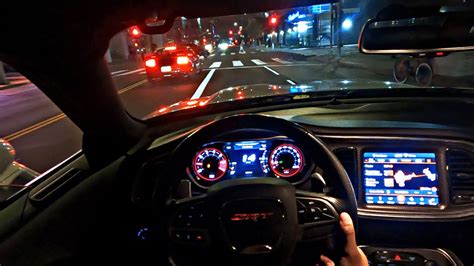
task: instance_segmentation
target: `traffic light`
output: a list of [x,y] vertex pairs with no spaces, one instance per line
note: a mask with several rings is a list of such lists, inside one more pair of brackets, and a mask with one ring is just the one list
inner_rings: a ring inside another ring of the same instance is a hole
[[230,31],[228,32],[230,36],[233,35],[233,31],[232,30],[228,30]]
[[137,39],[141,37],[142,33],[138,26],[133,26],[129,28],[129,33],[132,38]]
[[278,24],[278,18],[275,16],[271,16],[269,19],[269,24],[272,26],[274,26]]

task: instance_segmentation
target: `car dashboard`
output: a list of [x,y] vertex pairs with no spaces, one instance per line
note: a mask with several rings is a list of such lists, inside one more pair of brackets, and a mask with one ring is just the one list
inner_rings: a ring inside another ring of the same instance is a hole
[[[316,129],[312,129],[313,133],[324,141],[343,165],[350,178],[356,194],[361,217],[384,219],[411,220],[461,220],[474,218],[474,194],[470,178],[474,161],[474,145],[467,141],[429,137],[421,137],[373,135],[342,135],[320,134]],[[198,144],[191,157],[185,159],[187,166],[181,179],[190,181],[192,191],[196,194],[204,193],[211,186],[225,180],[268,177],[284,179],[299,189],[315,192],[324,192],[328,180],[324,173],[324,166],[313,158],[301,143],[277,132],[250,129],[224,133],[211,141]]]
[[[313,107],[261,112],[260,114],[281,118],[295,123],[319,138],[331,150],[341,163],[351,180],[358,204],[359,224],[359,243],[366,247],[373,262],[378,262],[373,256],[384,253],[397,255],[416,254],[427,254],[431,252],[443,257],[456,257],[454,253],[467,262],[473,260],[469,246],[463,243],[474,236],[471,228],[474,224],[474,142],[469,126],[459,123],[448,123],[450,106],[448,102],[444,107],[433,107],[447,110],[443,117],[431,117],[418,113],[413,117],[388,104],[372,104],[325,108]],[[244,128],[231,131],[224,129],[202,142],[194,143],[194,148],[181,158],[184,167],[178,170],[181,193],[196,196],[204,194],[213,185],[227,180],[265,177],[284,179],[293,184],[297,190],[321,193],[331,191],[331,176],[325,172],[326,166],[313,156],[305,144],[280,132],[260,129]],[[153,154],[161,154],[165,146],[170,151],[201,127],[207,124],[210,120],[186,127],[156,139],[147,150]],[[164,158],[160,158],[161,167],[167,167]],[[434,111],[428,103],[425,112]],[[458,262],[439,265],[463,265]],[[381,105],[384,111],[379,113]]]

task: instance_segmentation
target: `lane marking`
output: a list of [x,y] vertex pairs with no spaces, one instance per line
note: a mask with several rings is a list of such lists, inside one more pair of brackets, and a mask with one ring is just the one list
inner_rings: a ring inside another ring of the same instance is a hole
[[281,75],[279,73],[272,69],[267,66],[264,66],[264,68],[268,70],[274,74],[277,75]]
[[130,71],[123,73],[115,75],[115,77],[117,77],[131,74],[143,71],[144,69],[145,71],[145,68],[141,68],[139,69],[135,69],[137,70]]
[[233,52],[232,51],[231,55],[235,55],[237,53]]
[[119,94],[120,94],[130,91],[130,90],[135,88],[147,82],[147,79],[143,79],[145,80],[142,80],[136,83],[130,85],[126,87],[119,90],[118,93]]
[[124,69],[126,70],[122,70],[111,72],[112,76],[113,75],[121,73],[128,71],[128,69]]
[[220,67],[222,63],[219,61],[217,62],[213,62],[210,67],[211,68],[219,68]]
[[[25,135],[52,124],[66,118],[66,116],[63,112],[59,114],[39,122],[35,124],[6,136],[3,138],[7,141],[12,141]],[[143,80],[138,82],[130,85],[118,91],[118,95],[126,92],[147,82],[146,78]]]
[[238,60],[234,61],[232,61],[233,66],[235,67],[239,67],[244,66],[242,62]]
[[279,58],[271,58],[272,60],[282,64],[291,64],[291,62],[284,60],[283,60]]
[[221,53],[221,56],[225,56],[226,54],[225,53]]
[[24,129],[20,130],[5,137],[3,138],[7,141],[11,141],[30,133],[36,130],[56,122],[66,117],[67,116],[63,113],[57,115],[45,120],[28,127]]
[[288,79],[289,80],[286,80],[289,84],[294,85],[298,84],[293,81]]
[[143,71],[141,72],[137,73],[141,75],[146,74],[146,71]]
[[192,94],[191,100],[195,99],[200,98],[204,91],[207,85],[211,79],[214,74],[215,73],[216,69],[212,69],[206,76],[205,78],[198,87],[193,95]]
[[[297,64],[283,65],[277,64],[279,65],[273,64],[275,65],[268,65],[266,66],[273,67],[281,68],[290,67],[309,66],[322,66],[326,64],[316,63],[314,64],[310,63],[306,63],[304,64]],[[257,68],[261,68],[264,66],[244,66],[242,67],[223,67],[218,69],[221,70],[227,70],[240,69]],[[211,70],[211,68],[205,68],[202,70]]]
[[251,60],[254,64],[259,65],[265,65],[267,64],[259,59],[253,59]]

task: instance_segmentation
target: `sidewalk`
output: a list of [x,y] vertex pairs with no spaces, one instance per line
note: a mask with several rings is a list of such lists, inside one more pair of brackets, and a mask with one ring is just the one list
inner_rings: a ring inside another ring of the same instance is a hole
[[[297,54],[305,56],[329,56],[336,55],[336,47],[332,47],[332,49],[329,47],[325,47],[321,48],[317,47],[284,47],[272,49],[271,47],[260,46],[260,47],[255,48],[259,51],[264,52],[285,52]],[[346,45],[341,48],[341,56],[348,55],[358,53],[357,45]]]

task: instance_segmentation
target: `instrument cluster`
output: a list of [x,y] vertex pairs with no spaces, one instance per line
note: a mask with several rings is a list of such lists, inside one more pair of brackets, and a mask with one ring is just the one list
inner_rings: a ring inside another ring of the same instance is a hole
[[192,161],[192,166],[188,169],[188,173],[194,183],[203,188],[207,188],[212,185],[223,180],[243,178],[276,177],[284,179],[294,184],[302,183],[307,176],[305,173],[309,165],[306,161],[304,152],[292,140],[283,138],[275,139],[242,140],[236,141],[221,141],[209,143],[202,146],[200,150],[196,152]]

